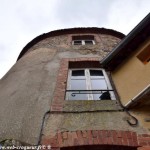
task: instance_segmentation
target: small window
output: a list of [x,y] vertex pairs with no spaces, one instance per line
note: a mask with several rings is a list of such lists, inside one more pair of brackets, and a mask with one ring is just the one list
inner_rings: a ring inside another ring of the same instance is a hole
[[143,64],[147,64],[150,60],[150,44],[145,48],[144,49],[144,50],[137,55],[137,57]]
[[95,44],[94,37],[95,36],[89,35],[85,35],[81,36],[73,36],[72,39],[72,44],[75,45],[94,45]]
[[92,68],[92,69],[87,68],[85,69],[70,69],[68,75],[68,80],[66,94],[66,99],[69,100],[115,100],[114,92],[113,91],[107,76],[104,70],[102,69],[96,69]]

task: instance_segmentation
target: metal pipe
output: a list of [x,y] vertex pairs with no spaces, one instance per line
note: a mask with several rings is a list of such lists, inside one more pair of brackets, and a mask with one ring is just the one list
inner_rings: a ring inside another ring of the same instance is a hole
[[132,99],[127,103],[125,105],[126,108],[129,108],[132,104],[133,106],[133,102],[134,104],[138,102],[140,98],[145,92],[146,90],[150,90],[150,84],[145,88],[138,94]]
[[45,112],[43,117],[41,127],[38,141],[37,145],[40,145],[41,143],[42,134],[44,125],[44,123],[46,115],[50,113],[50,110],[46,111],[48,112]]

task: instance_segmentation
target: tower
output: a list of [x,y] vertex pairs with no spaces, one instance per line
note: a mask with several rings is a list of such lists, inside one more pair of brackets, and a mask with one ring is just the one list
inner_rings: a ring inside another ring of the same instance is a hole
[[[16,63],[2,79],[0,82],[0,97],[1,101],[0,110],[0,120],[3,120],[0,125],[0,131],[1,133],[0,140],[9,139],[14,139],[32,145],[42,144],[51,146],[59,149],[60,147],[68,149],[76,146],[85,148],[94,149],[101,145],[101,147],[110,149],[113,145],[117,147],[124,148],[131,146],[133,149],[137,147],[136,142],[132,145],[129,145],[129,143],[124,136],[134,139],[137,133],[146,133],[145,129],[142,126],[132,127],[136,123],[136,119],[126,112],[118,100],[118,94],[112,79],[110,71],[105,69],[99,62],[112,51],[125,36],[121,33],[113,30],[102,28],[72,28],[53,31],[39,36],[34,39],[25,46],[21,52]],[[103,145],[99,140],[98,136],[101,136]],[[113,143],[116,137],[116,144]],[[120,141],[124,138],[124,143]]]

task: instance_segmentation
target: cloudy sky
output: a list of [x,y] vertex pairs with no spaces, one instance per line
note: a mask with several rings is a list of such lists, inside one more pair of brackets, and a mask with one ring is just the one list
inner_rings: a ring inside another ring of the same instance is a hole
[[15,63],[18,56],[23,47],[34,38],[39,35],[50,31],[63,28],[82,27],[103,27],[113,29],[121,32],[127,34],[149,13],[150,7],[150,0],[0,0],[0,78],[9,70],[11,66]]

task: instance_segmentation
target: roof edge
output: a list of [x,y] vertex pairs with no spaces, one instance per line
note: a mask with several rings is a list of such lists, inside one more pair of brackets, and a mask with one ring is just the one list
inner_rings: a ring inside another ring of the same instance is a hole
[[140,32],[143,32],[141,31],[150,24],[150,12],[136,27],[132,30],[131,31],[117,46],[117,47],[114,48],[113,51],[110,52],[101,62],[102,66],[105,67],[106,67],[107,64],[121,51],[123,47],[127,46]]

